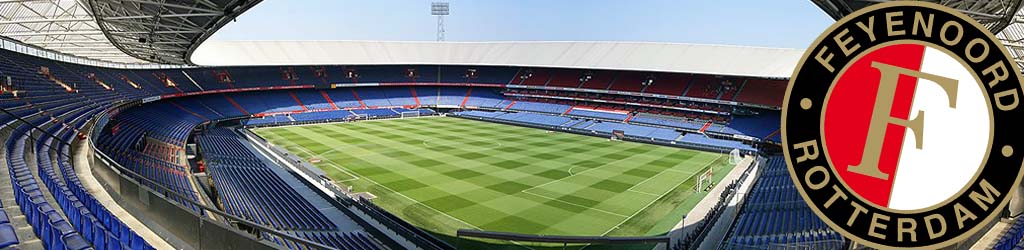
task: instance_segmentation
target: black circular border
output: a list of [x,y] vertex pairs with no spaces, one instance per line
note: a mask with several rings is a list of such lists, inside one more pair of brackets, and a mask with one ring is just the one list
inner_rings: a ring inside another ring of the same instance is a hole
[[[795,159],[789,151],[793,144],[817,139],[819,152],[823,152],[820,122],[826,95],[834,80],[849,61],[873,47],[884,43],[906,41],[920,41],[942,47],[964,58],[963,52],[971,39],[981,37],[989,46],[989,56],[980,62],[974,63],[962,58],[981,81],[988,81],[980,72],[998,61],[1002,61],[1012,76],[993,87],[984,83],[986,95],[1010,89],[1021,89],[1020,73],[1015,63],[1009,57],[1005,47],[973,20],[944,6],[927,3],[897,1],[868,7],[841,20],[820,36],[816,42],[804,55],[798,69],[791,79],[783,110],[783,144],[791,174],[799,190],[813,210],[832,227],[847,236],[870,246],[893,248],[942,247],[966,238],[996,216],[1005,206],[1012,192],[1021,179],[1024,147],[1024,131],[1017,120],[1024,115],[1024,106],[1008,111],[1001,111],[995,106],[996,100],[989,98],[992,111],[993,136],[986,164],[968,189],[950,202],[931,210],[905,214],[878,209],[866,201],[857,201],[870,211],[861,215],[853,226],[847,226],[846,222],[854,208],[843,205],[841,200],[829,208],[824,208],[824,203],[835,193],[829,186],[814,192],[804,181],[805,174],[814,166],[826,166],[833,178],[830,183],[834,183],[847,194],[852,194],[852,190],[837,181],[838,174],[826,159],[826,155],[794,165]],[[903,20],[913,20],[913,13],[918,12],[935,15],[933,33],[930,38],[911,34],[912,22],[904,21],[902,28],[907,33],[901,36],[888,36],[885,24],[885,12],[903,11]],[[985,180],[1002,194],[985,213],[977,213],[981,210],[967,195],[977,187],[981,180]],[[894,226],[897,217],[912,217],[919,221],[917,242],[897,242]],[[931,240],[923,232],[924,225],[920,224],[922,217],[936,213],[942,214],[947,217],[946,234]],[[958,43],[951,46],[940,41],[940,27],[948,20],[954,20],[963,25],[963,39]],[[871,212],[890,216],[885,241],[867,235]],[[853,54],[845,57],[831,38],[845,30],[861,48]],[[965,223],[964,229],[959,229],[955,223],[953,204],[961,204],[976,213],[979,218]],[[836,56],[830,61],[836,72],[830,72],[813,58],[824,45]],[[867,23],[868,17],[874,17],[873,31],[877,36],[873,42],[855,23],[860,22]],[[1000,151],[1005,144],[1018,151],[1005,158]],[[799,102],[806,97],[814,104],[808,109],[802,109]],[[855,196],[849,195],[849,199],[854,200]]]

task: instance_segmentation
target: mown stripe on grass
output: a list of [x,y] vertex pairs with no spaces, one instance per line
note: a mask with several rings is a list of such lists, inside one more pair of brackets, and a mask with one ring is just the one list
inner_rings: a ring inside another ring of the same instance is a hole
[[[697,171],[698,165],[718,155],[696,151],[628,142],[611,142],[606,139],[462,119],[444,118],[419,118],[415,119],[365,121],[349,123],[261,129],[256,132],[275,144],[295,151],[298,155],[317,154],[364,178],[346,183],[360,190],[375,192],[380,197],[374,202],[418,225],[452,235],[463,221],[488,230],[506,229],[524,233],[590,235],[604,233],[621,224],[614,234],[634,232],[643,235],[659,218],[634,218],[628,222],[606,212],[623,215],[660,216],[666,206],[677,206],[671,204],[651,206],[652,213],[640,213],[638,206],[652,202],[654,191],[664,191],[670,188],[647,181],[654,178],[672,180],[671,176]],[[534,188],[543,184],[564,179],[568,188]],[[685,185],[681,185],[668,196],[691,197]],[[324,169],[332,177],[343,178],[342,171]],[[523,192],[536,191],[545,198]],[[399,192],[391,195],[389,189]]]

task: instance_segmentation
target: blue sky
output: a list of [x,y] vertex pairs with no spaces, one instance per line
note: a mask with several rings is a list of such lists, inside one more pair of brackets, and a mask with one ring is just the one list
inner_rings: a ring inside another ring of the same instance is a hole
[[[833,21],[808,0],[647,0],[625,1],[591,0],[450,0],[452,15],[446,18],[447,41],[636,41],[722,44],[792,48],[805,48]],[[265,0],[216,33],[210,40],[366,40],[431,41],[435,39],[436,19],[429,15],[430,0]]]

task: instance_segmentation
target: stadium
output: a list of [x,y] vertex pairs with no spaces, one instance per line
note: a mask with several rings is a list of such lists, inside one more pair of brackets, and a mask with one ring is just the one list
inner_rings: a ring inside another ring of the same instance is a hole
[[[0,249],[595,249],[864,249],[823,223],[798,195],[780,152],[780,110],[789,79],[804,50],[724,45],[641,42],[540,41],[486,42],[346,41],[206,41],[211,35],[262,1],[218,0],[17,0],[0,2],[0,139],[4,144],[0,164],[9,174],[0,180]],[[997,34],[1015,57],[1022,57],[1020,1],[936,1],[971,15]],[[1013,249],[1024,247],[1024,223],[1015,218],[1024,208],[1017,199],[999,220],[950,249]],[[836,20],[875,1],[816,0],[811,2]],[[431,9],[439,18],[448,14],[448,3],[437,2]]]

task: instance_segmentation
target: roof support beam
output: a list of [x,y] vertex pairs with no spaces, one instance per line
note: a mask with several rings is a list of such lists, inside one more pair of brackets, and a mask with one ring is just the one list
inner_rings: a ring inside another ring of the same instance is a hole
[[196,11],[210,13],[214,13],[220,15],[224,14],[222,11],[203,8],[200,8],[188,6],[169,3],[166,3],[162,1],[140,0],[122,0],[122,1],[142,3],[145,4],[155,5],[163,7],[168,7]]
[[188,64],[187,58],[195,48],[215,31],[234,18],[263,0],[202,0],[184,1],[152,0],[0,0],[0,35],[47,50],[96,58],[96,52],[113,53],[120,52],[122,57],[117,61],[134,61],[130,57],[157,63]]
[[65,18],[52,18],[54,19],[46,18],[20,19],[8,20],[0,21],[0,25],[19,24],[42,23],[68,22],[86,22],[94,20],[88,17],[82,18]]
[[137,15],[129,16],[107,17],[101,18],[101,20],[113,20],[136,19],[148,19],[160,17],[165,18],[173,18],[196,17],[215,17],[221,15],[214,13],[184,13],[180,14],[172,14],[150,15]]
[[77,35],[81,36],[98,35],[103,35],[103,33],[99,31],[68,31],[64,32],[22,32],[4,33],[0,33],[0,35],[4,36],[13,37],[25,37],[48,36],[54,36]]

